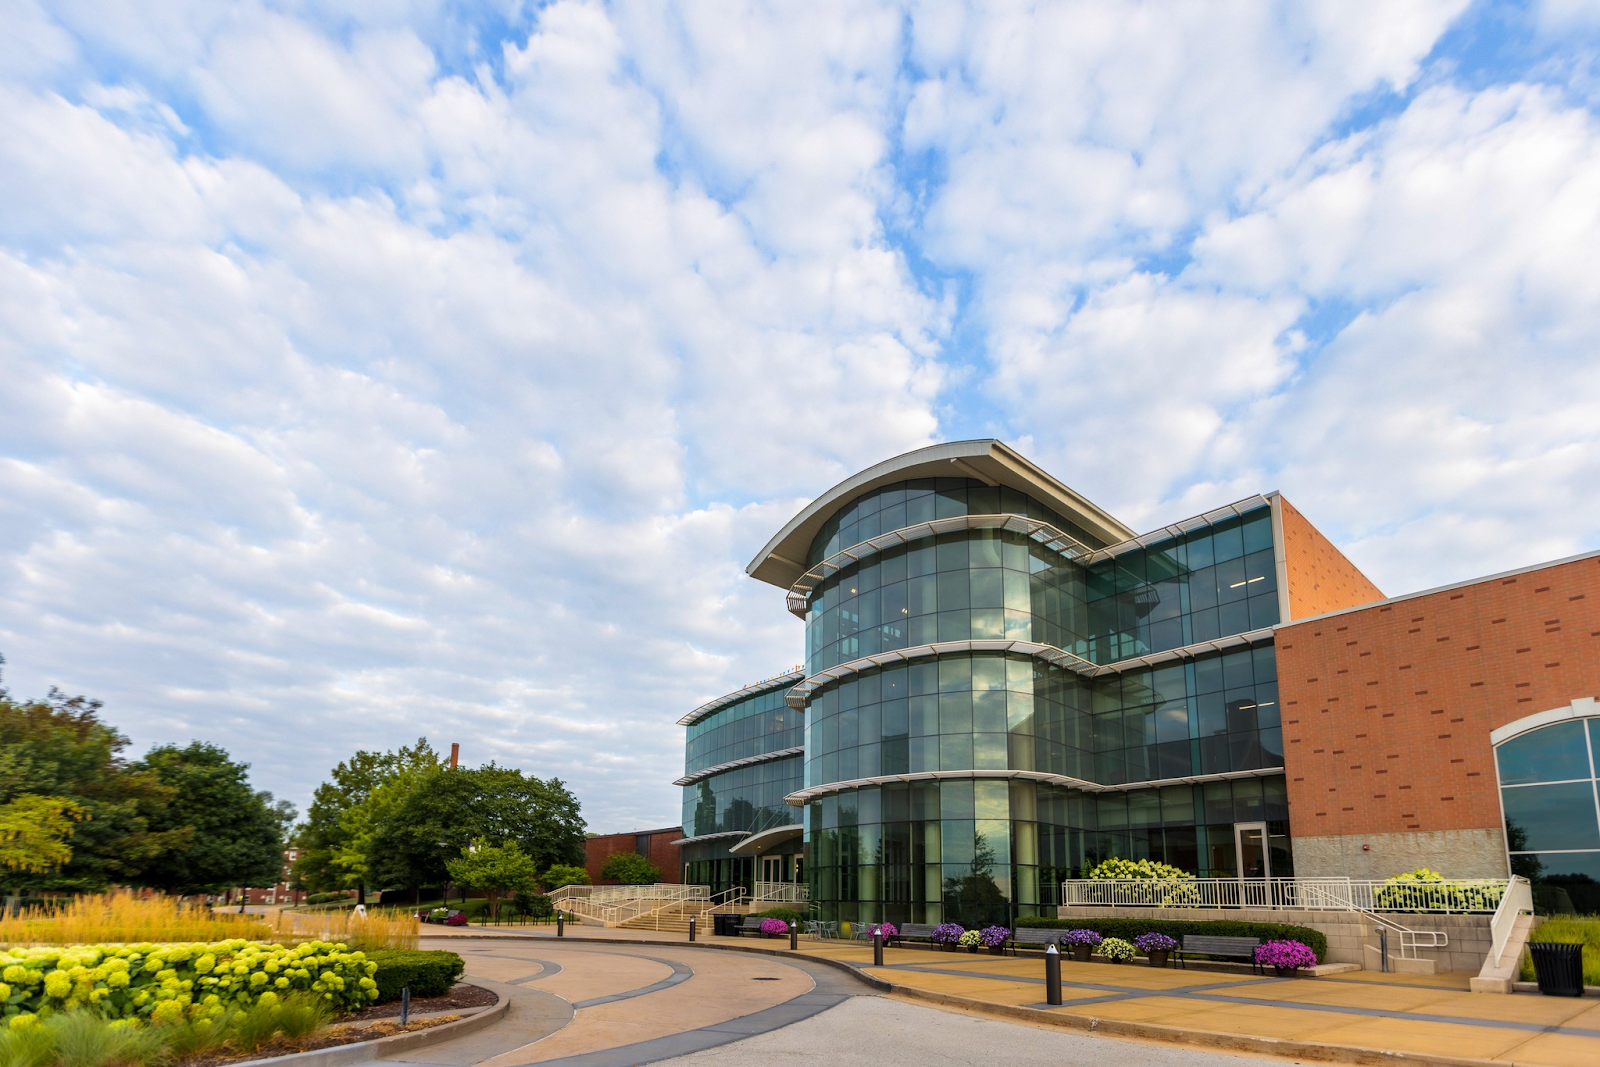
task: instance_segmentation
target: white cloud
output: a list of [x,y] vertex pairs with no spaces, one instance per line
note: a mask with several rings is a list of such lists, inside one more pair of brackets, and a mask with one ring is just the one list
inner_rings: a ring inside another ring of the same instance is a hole
[[[563,0],[532,13],[360,0],[331,5],[12,4],[3,16],[25,47],[0,44],[0,635],[13,689],[34,694],[52,683],[99,696],[139,743],[206,737],[253,761],[261,784],[298,798],[351,749],[431,739],[574,782],[599,829],[672,822],[684,710],[800,658],[801,626],[741,567],[805,499],[861,467],[973,424],[993,424],[1068,482],[1145,526],[1278,486],[1395,591],[1592,546],[1596,535],[1596,182],[1596,122],[1550,87],[1459,88],[1430,53],[1463,3],[1161,6],[615,4]],[[1390,111],[1376,127],[1346,120],[1378,97]]]

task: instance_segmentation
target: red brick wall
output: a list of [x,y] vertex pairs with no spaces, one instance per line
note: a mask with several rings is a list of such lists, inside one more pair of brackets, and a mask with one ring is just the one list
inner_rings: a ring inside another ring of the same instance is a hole
[[1279,628],[1276,641],[1290,809],[1295,836],[1493,828],[1501,823],[1489,731],[1533,713],[1561,707],[1581,697],[1600,697],[1600,556],[1588,558]]
[[1280,497],[1289,610],[1289,620],[1300,619],[1370,603],[1384,599],[1382,592],[1293,506]]
[[[684,836],[680,827],[589,837],[586,842],[586,869],[593,884],[616,884],[602,879],[600,872],[608,858],[613,854],[639,851],[662,872],[662,882],[679,884],[682,880],[681,846],[671,843]],[[644,851],[637,847],[638,837],[649,835]]]

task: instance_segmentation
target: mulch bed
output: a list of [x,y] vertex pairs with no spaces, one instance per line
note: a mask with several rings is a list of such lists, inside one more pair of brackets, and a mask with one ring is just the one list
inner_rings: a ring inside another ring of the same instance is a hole
[[[457,1014],[413,1021],[402,1027],[393,1021],[381,1020],[359,1026],[347,1025],[351,1017],[315,1034],[292,1040],[279,1035],[251,1052],[244,1053],[226,1049],[215,1050],[179,1061],[177,1067],[216,1067],[248,1060],[257,1060],[332,1047],[427,1029],[461,1019]],[[431,998],[438,1001],[446,998]]]
[[[459,983],[443,996],[411,999],[411,1010],[412,1014],[443,1011],[455,1011],[471,1008],[492,1006],[497,998],[494,992],[469,984]],[[374,1005],[340,1018],[340,1022],[357,1022],[374,1019],[397,1018],[400,1013],[400,1002],[396,1000],[382,1004]]]

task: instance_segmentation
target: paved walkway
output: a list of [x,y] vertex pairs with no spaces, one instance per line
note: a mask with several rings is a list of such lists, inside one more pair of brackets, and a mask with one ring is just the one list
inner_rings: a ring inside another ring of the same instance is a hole
[[[1465,975],[1415,976],[1358,972],[1303,980],[1244,974],[1063,961],[1064,1005],[1052,1008],[1045,1003],[1042,960],[1037,953],[1017,957],[935,952],[924,948],[888,949],[883,968],[873,968],[870,944],[801,940],[799,952],[790,953],[784,940],[737,942],[746,948],[775,950],[779,955],[706,951],[687,945],[684,936],[573,926],[568,931],[602,954],[652,955],[694,966],[689,958],[709,956],[805,969],[812,981],[832,981],[841,997],[872,992],[815,962],[820,957],[844,963],[892,984],[899,994],[950,1008],[985,1011],[1018,1022],[1211,1045],[1233,1051],[1275,1050],[1286,1056],[1328,1058],[1314,1046],[1342,1048],[1347,1062],[1364,1058],[1355,1051],[1409,1053],[1425,1059],[1561,1067],[1600,1066],[1600,1003],[1595,1000],[1469,993]],[[451,944],[469,958],[469,973],[478,974],[473,954],[497,940],[492,929],[471,931]],[[537,935],[498,940],[498,945],[553,945],[577,951],[582,942],[562,943],[541,930]],[[628,981],[671,983],[667,970],[645,971],[637,958]],[[725,1012],[721,1023],[684,1015],[683,1022],[719,1026],[750,1011]],[[688,1007],[699,993],[683,977],[680,993]],[[839,1019],[863,1017],[870,1007],[854,1003]],[[702,963],[694,981],[707,978],[722,966]],[[539,987],[565,996],[557,984],[538,982]],[[709,938],[711,944],[734,944],[731,938]],[[621,944],[648,938],[648,947]],[[642,1041],[663,1036],[638,1032]]]

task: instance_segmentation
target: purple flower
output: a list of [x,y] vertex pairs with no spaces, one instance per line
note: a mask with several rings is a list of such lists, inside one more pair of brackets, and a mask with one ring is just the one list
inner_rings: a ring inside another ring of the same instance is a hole
[[468,924],[468,919],[466,915],[458,911],[452,911],[445,920],[445,924],[451,926],[464,926]]
[[881,932],[882,937],[886,939],[898,936],[899,932],[897,928],[891,923],[887,922],[882,922],[873,928]]
[[1102,936],[1095,931],[1087,929],[1069,930],[1061,940],[1065,943],[1071,945],[1079,945],[1098,946],[1102,941]]
[[1010,930],[1004,927],[991,925],[982,929],[979,933],[980,943],[986,947],[995,947],[1002,946],[1010,938]]
[[934,928],[930,936],[932,941],[943,944],[954,944],[966,930],[959,923],[941,923]]
[[782,919],[774,918],[767,918],[762,921],[760,925],[760,931],[765,934],[785,934],[789,932],[789,924]]
[[1276,968],[1291,969],[1316,966],[1318,962],[1316,954],[1307,945],[1295,940],[1278,940],[1265,942],[1256,948],[1254,956],[1256,962],[1265,966],[1272,966]]
[[1145,953],[1156,952],[1169,952],[1177,947],[1177,941],[1169,936],[1155,932],[1149,932],[1135,938],[1133,944]]

